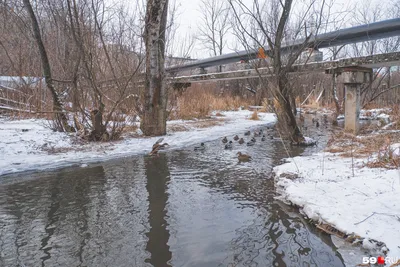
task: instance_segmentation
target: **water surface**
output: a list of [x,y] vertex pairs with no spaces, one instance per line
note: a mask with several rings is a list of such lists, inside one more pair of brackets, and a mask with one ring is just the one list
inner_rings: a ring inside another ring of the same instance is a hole
[[[94,164],[86,168],[68,168],[52,172],[26,173],[0,178],[0,266],[322,266],[344,266],[328,235],[318,232],[311,226],[293,209],[275,200],[275,189],[271,173],[272,167],[288,154],[279,140],[268,140],[253,147],[235,145],[232,150],[224,150],[220,141],[206,143],[207,151],[195,152],[191,148],[165,152],[158,157],[138,156]],[[239,151],[251,154],[254,161],[247,163],[238,163],[235,154]],[[287,146],[288,151],[293,155],[301,154],[303,149]]]

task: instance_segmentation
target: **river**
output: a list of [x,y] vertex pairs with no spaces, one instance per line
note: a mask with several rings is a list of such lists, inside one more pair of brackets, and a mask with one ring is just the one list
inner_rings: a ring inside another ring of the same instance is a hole
[[[279,139],[269,140],[262,142],[258,140],[253,147],[235,144],[232,150],[224,150],[221,141],[206,142],[206,151],[196,152],[192,147],[160,153],[159,157],[137,156],[93,164],[85,168],[71,167],[54,171],[23,173],[0,177],[0,266],[203,266],[344,266],[342,258],[331,241],[330,236],[317,230],[304,219],[297,210],[274,199],[276,192],[270,169],[288,155]],[[240,164],[234,155],[239,151],[251,154],[254,159],[250,162]],[[316,148],[300,148],[287,146],[292,156],[311,152]]]

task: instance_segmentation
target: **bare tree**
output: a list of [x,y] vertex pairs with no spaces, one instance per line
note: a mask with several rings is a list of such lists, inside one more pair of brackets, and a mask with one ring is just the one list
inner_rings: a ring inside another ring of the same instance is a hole
[[166,135],[167,104],[168,96],[165,80],[165,68],[164,64],[165,58],[165,34],[167,20],[168,0],[148,0],[147,4],[145,22],[145,30],[144,35],[146,54],[146,72],[144,98],[144,108],[141,123],[141,129],[145,135]]
[[[326,8],[325,21],[327,22],[325,25],[321,25],[321,31],[329,32],[338,30],[345,27],[345,24],[349,21],[348,17],[353,13],[349,11],[355,9],[350,2],[348,6],[344,6],[343,10],[338,10],[337,7],[333,10],[334,4],[334,0],[332,0],[326,4]],[[337,83],[337,79],[338,73],[333,72],[332,77],[331,89],[330,91],[333,101],[335,105],[336,115],[340,115],[343,111],[341,103],[338,92]],[[347,55],[347,45],[342,45],[338,46],[328,47],[328,57],[332,60],[336,60]]]
[[[304,142],[304,138],[297,124],[293,110],[294,108],[294,100],[293,81],[290,79],[289,74],[293,65],[304,50],[312,34],[316,34],[321,24],[323,8],[325,4],[324,0],[318,2],[315,0],[305,2],[297,8],[295,16],[294,17],[292,8],[293,4],[293,0],[284,0],[286,1],[275,0],[261,3],[255,0],[251,9],[241,0],[231,0],[230,3],[234,12],[236,30],[246,48],[254,50],[267,46],[266,57],[264,57],[263,64],[270,68],[270,78],[266,79],[262,79],[265,90],[269,88],[276,102],[275,106],[276,112],[280,126],[284,129],[285,135],[290,138],[293,143],[300,143]],[[293,40],[304,38],[303,43],[288,51],[283,52],[282,49],[285,44],[290,44]],[[259,67],[259,62],[254,66]],[[291,21],[291,14],[293,18]]]
[[201,22],[199,25],[199,33],[196,39],[200,40],[203,47],[212,53],[213,56],[222,55],[223,50],[226,46],[227,42],[227,36],[228,32],[231,28],[229,18],[229,13],[230,7],[228,3],[224,1],[216,0],[201,0],[200,5],[201,18]]
[[[367,24],[390,18],[398,18],[400,14],[397,2],[397,9],[396,7],[396,3],[387,2],[371,3],[371,1],[365,1],[362,6],[358,7],[353,14],[353,24]],[[371,84],[365,84],[361,89],[361,96],[362,104],[364,107],[368,104],[389,92],[398,88],[399,85],[392,86],[391,81],[391,67],[382,67],[374,69]],[[351,45],[350,55],[358,57],[382,53],[388,53],[398,51],[400,47],[400,37],[392,37],[383,39],[363,42]]]
[[51,93],[53,100],[53,110],[55,113],[56,123],[55,128],[60,131],[71,131],[73,128],[69,126],[67,116],[64,110],[64,108],[59,96],[54,86],[53,80],[52,76],[50,63],[47,54],[46,49],[43,43],[40,31],[40,28],[31,4],[29,0],[25,0],[23,1],[31,20],[33,31],[34,37],[37,43],[38,49],[40,54],[44,76],[47,87]]

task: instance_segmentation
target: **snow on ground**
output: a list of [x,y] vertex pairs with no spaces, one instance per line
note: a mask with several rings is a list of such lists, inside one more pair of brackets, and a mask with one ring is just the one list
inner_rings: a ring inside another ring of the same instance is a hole
[[[389,112],[390,114],[392,110],[389,108],[383,108],[379,109],[364,109],[360,110],[359,120],[383,120],[387,123],[391,122],[390,121],[390,115],[388,115]],[[340,115],[336,118],[339,120],[340,120],[344,119],[344,115]]]
[[[50,169],[72,165],[86,166],[87,163],[107,160],[109,159],[133,155],[149,153],[153,144],[160,138],[158,137],[144,138],[127,138],[120,141],[99,143],[80,144],[74,141],[76,138],[63,133],[54,132],[48,128],[45,120],[23,120],[11,121],[0,118],[0,175],[30,170],[37,170]],[[219,138],[222,136],[227,136],[243,132],[249,128],[275,122],[276,118],[274,114],[268,113],[258,113],[260,120],[249,120],[253,112],[245,110],[238,111],[222,112],[226,121],[224,124],[206,128],[190,128],[190,131],[167,133],[163,140],[170,145],[170,149],[174,149],[197,145],[201,142],[211,141]],[[172,121],[167,124],[185,124],[185,121]]]
[[[274,168],[278,190],[281,195],[279,199],[300,206],[303,213],[313,220],[329,224],[341,231],[348,234],[354,234],[364,238],[363,246],[367,248],[375,245],[368,240],[384,242],[389,250],[388,256],[400,257],[400,169],[394,170],[362,167],[363,159],[354,159],[354,166],[351,158],[343,158],[331,153],[318,153],[313,155],[304,157],[296,157],[281,165]],[[382,253],[386,248],[380,248]]]
[[391,152],[393,157],[400,157],[400,143],[395,143],[397,144],[393,144],[390,146],[390,150]]
[[312,138],[305,136],[304,137],[304,145],[309,146],[313,145],[317,143],[317,141]]

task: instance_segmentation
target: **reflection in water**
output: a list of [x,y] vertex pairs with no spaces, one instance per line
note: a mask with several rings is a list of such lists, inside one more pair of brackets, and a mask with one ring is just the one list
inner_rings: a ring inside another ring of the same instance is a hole
[[49,210],[47,214],[47,223],[45,227],[46,236],[41,240],[41,249],[45,255],[41,257],[42,262],[42,266],[45,266],[45,261],[51,258],[50,252],[53,247],[49,246],[49,242],[53,235],[55,230],[55,226],[56,226],[59,219],[58,213],[57,213],[60,207],[59,198],[60,194],[59,187],[59,179],[54,179],[51,186],[50,193],[50,198],[49,196],[50,203]]
[[[0,217],[6,226],[1,228],[2,254],[0,264],[7,263],[3,266],[54,266],[61,263],[75,265],[83,262],[82,256],[88,227],[88,220],[87,207],[94,198],[90,196],[90,189],[92,182],[101,187],[104,175],[103,167],[99,166],[94,168],[77,170],[72,176],[67,172],[60,171],[56,175],[10,185],[6,187],[0,187]],[[15,251],[11,245],[10,242],[15,243]],[[69,253],[77,255],[78,259]]]
[[323,238],[313,229],[295,212],[290,208],[275,200],[275,187],[273,179],[270,177],[272,165],[285,155],[285,151],[281,149],[279,142],[272,142],[267,146],[253,147],[251,153],[254,158],[253,162],[242,164],[232,160],[237,151],[244,147],[237,147],[228,152],[218,149],[212,149],[208,152],[194,154],[189,151],[174,153],[170,158],[171,183],[169,187],[170,192],[168,209],[171,224],[177,229],[171,236],[172,262],[174,266],[311,266],[331,267],[344,266],[341,259],[331,247],[333,243]]
[[150,259],[146,259],[146,262],[151,263],[154,267],[171,266],[168,263],[171,258],[171,253],[167,244],[170,236],[167,226],[166,215],[167,214],[166,207],[168,200],[167,186],[170,180],[170,176],[167,163],[167,159],[165,154],[157,157],[150,157],[146,158],[145,164],[147,180],[146,188],[148,192],[149,220],[150,230],[147,234],[148,239],[146,249],[151,255]]
[[[205,151],[195,152],[191,149],[171,151],[154,158],[140,156],[105,162],[91,168],[70,168],[58,171],[33,174],[21,174],[18,181],[13,181],[11,177],[0,177],[0,266],[154,266],[158,267],[171,266],[311,266],[330,267],[343,266],[342,260],[325,234],[318,233],[303,220],[296,211],[275,200],[276,189],[270,176],[272,167],[287,155],[281,143],[275,140],[269,140],[252,147],[234,145],[232,150],[225,150],[219,140],[208,144]],[[238,151],[252,155],[254,161],[247,163],[238,163],[236,156]],[[290,148],[293,156],[303,151],[303,148]]]

